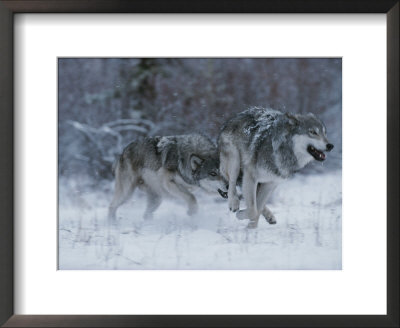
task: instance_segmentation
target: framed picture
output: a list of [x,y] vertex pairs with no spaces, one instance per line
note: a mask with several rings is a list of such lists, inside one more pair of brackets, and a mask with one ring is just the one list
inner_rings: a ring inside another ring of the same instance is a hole
[[1,146],[4,151],[0,160],[1,202],[1,323],[6,326],[240,326],[398,326],[398,91],[398,1],[339,4],[331,2],[204,3],[95,1],[80,4],[67,1],[1,1],[1,58]]

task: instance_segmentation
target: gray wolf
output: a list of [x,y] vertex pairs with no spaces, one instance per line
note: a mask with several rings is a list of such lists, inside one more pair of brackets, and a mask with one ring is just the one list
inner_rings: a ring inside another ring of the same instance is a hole
[[268,198],[280,181],[288,178],[314,160],[322,162],[326,159],[325,151],[331,151],[334,147],[328,140],[324,123],[311,113],[303,115],[297,114],[285,113],[275,110],[255,107],[238,114],[224,124],[218,139],[218,144],[220,155],[220,173],[228,182],[228,201],[230,210],[235,212],[239,209],[240,203],[236,188],[238,180],[242,180],[242,192],[246,205],[246,209],[238,211],[236,215],[240,219],[249,219],[248,228],[255,228],[258,224],[259,217],[261,213],[270,224],[276,223],[276,219],[266,205]]
[[188,134],[190,135],[148,137],[131,143],[125,148],[116,163],[115,168],[115,189],[108,216],[111,222],[115,221],[116,212],[119,207],[130,198],[137,187],[147,194],[147,207],[144,214],[145,219],[151,218],[153,213],[159,206],[164,196],[172,196],[184,200],[188,207],[187,214],[191,215],[196,214],[198,207],[196,199],[191,191],[197,187],[209,192],[216,192],[226,184],[222,182],[219,172],[219,157],[217,148],[211,140],[201,134]]

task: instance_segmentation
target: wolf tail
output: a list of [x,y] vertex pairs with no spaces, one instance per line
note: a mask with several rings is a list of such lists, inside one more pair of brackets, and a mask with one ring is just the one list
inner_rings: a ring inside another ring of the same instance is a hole
[[114,177],[116,175],[116,171],[118,166],[122,160],[123,160],[122,155],[118,155],[115,159],[112,165],[112,173]]

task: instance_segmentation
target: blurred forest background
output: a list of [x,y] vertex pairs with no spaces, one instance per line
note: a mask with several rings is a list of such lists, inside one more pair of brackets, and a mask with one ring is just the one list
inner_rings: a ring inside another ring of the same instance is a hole
[[[209,58],[205,59],[159,58],[122,59],[118,58],[59,58],[58,65],[59,176],[67,178],[88,178],[93,184],[112,179],[112,165],[116,157],[131,140],[146,136],[180,134],[196,132],[205,133],[215,140],[224,121],[235,114],[253,106],[270,107],[287,112],[302,113],[313,112],[327,124],[328,137],[335,147],[324,165],[324,169],[341,169],[342,132],[342,61],[337,58],[286,58],[282,59],[262,58],[235,59]],[[304,172],[321,169],[321,163],[315,163]]]

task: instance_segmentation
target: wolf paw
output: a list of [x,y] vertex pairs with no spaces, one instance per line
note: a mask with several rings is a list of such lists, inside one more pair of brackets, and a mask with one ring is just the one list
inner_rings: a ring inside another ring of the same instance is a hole
[[273,214],[269,209],[270,208],[264,207],[263,212],[262,210],[262,215],[265,217],[266,221],[270,224],[276,224],[277,222],[274,215]]
[[198,209],[198,207],[197,203],[193,203],[195,204],[191,204],[188,209],[187,212],[188,215],[191,216],[197,213]]
[[253,229],[257,228],[258,224],[258,220],[252,220],[248,223],[247,228],[249,229]]
[[230,211],[235,212],[239,209],[240,203],[240,201],[238,197],[236,196],[232,197],[230,197],[229,200],[229,207]]
[[266,221],[270,224],[276,224],[277,222],[274,216],[272,214],[271,216],[267,216],[265,217]]
[[236,215],[237,219],[242,220],[249,219],[249,217],[247,211],[248,210],[241,210],[237,212]]
[[109,217],[107,222],[109,227],[118,227],[118,221],[116,217],[115,216],[113,217]]

